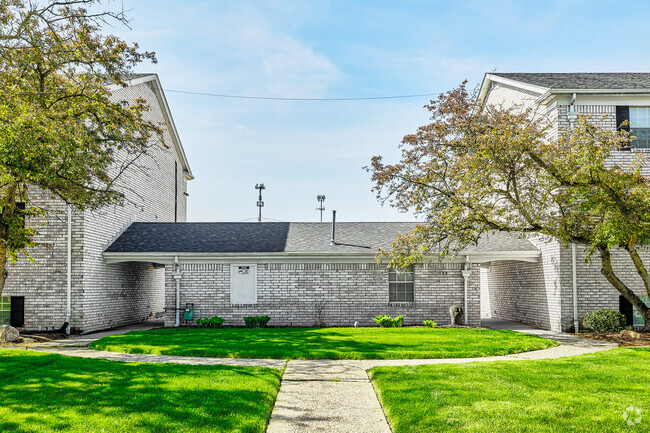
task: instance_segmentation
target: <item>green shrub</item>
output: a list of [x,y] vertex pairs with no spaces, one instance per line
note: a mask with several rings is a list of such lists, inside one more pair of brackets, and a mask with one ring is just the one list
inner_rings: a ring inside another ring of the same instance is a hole
[[203,328],[221,328],[223,323],[226,321],[222,318],[218,316],[213,316],[215,317],[209,318],[197,319],[196,322],[198,327]]
[[424,320],[423,323],[426,327],[434,328],[437,326],[437,322],[436,322],[433,320]]
[[265,328],[271,317],[267,316],[248,316],[243,318],[247,328]]
[[586,328],[596,332],[617,332],[623,330],[626,325],[626,319],[624,315],[612,310],[600,309],[587,314],[584,318],[582,324]]
[[391,327],[402,327],[403,323],[403,314],[395,318],[391,318],[390,315],[379,315],[373,319],[379,326],[384,328]]

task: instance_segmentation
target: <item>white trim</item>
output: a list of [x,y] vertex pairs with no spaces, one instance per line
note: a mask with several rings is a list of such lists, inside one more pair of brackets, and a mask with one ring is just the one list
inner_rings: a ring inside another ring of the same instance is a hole
[[[166,264],[174,263],[174,257],[178,256],[179,263],[208,263],[235,264],[243,262],[268,263],[376,263],[375,253],[305,252],[259,253],[137,253],[103,252],[105,264],[112,264],[126,262],[146,262]],[[438,260],[433,256],[426,257],[424,262],[459,263],[465,262],[465,256],[469,257],[472,263],[482,263],[500,260],[512,260],[530,262],[538,262],[541,254],[540,250],[528,250],[522,251],[470,252],[458,255],[455,259]]]
[[542,94],[548,91],[549,89],[548,87],[540,86],[522,82],[512,79],[502,77],[497,75],[491,74],[487,74],[486,76],[489,80],[505,84],[516,87],[533,92]]
[[537,263],[541,255],[541,251],[537,250],[529,250],[525,251],[511,251],[489,252],[485,252],[465,253],[472,263],[485,263],[493,261],[519,261]]
[[[125,80],[129,87],[152,82],[153,85],[151,87],[158,100],[164,116],[169,125],[168,131],[172,137],[172,141],[174,142],[174,146],[184,171],[186,180],[195,179],[191,170],[174,121],[160,81],[157,74],[150,74],[145,76],[132,79]],[[125,88],[120,85],[111,85],[107,87],[111,92]]]

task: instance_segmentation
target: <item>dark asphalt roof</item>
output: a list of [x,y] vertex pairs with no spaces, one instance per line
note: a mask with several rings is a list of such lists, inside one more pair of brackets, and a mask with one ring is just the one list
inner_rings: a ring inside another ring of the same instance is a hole
[[554,89],[650,89],[650,73],[490,73],[493,75],[522,82],[533,85]]
[[[378,248],[389,249],[396,236],[412,231],[417,223],[399,222],[336,222],[336,237],[337,245],[331,245],[331,223],[293,223],[271,222],[257,223],[215,222],[213,223],[134,223],[104,251],[108,253],[254,253],[309,252],[313,253],[350,252],[360,252],[375,253]],[[467,252],[514,251],[527,251],[536,249],[529,241],[501,233],[495,233],[482,239],[478,246],[467,248]]]

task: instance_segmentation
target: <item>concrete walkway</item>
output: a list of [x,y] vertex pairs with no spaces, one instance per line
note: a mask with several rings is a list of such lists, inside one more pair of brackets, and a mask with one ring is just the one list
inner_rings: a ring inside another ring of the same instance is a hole
[[607,350],[617,346],[616,344],[537,329],[512,322],[494,319],[482,325],[495,329],[511,329],[552,339],[561,342],[559,346],[532,352],[502,356],[475,358],[445,359],[381,360],[292,360],[288,363],[267,432],[271,433],[316,432],[387,432],[391,431],[367,374],[368,369],[379,366],[397,366],[435,364],[448,364],[510,360],[552,359]]
[[111,335],[118,335],[137,330],[146,330],[162,328],[162,321],[146,321],[141,323],[89,334],[75,335],[63,340],[59,340],[40,344],[29,347],[28,350],[85,358],[100,359],[122,362],[163,363],[169,363],[191,365],[226,365],[256,367],[260,366],[281,369],[285,367],[287,360],[268,359],[224,358],[216,358],[160,355],[140,354],[133,354],[101,351],[88,349],[88,345],[92,342]]
[[30,347],[30,350],[73,356],[127,362],[174,363],[194,365],[223,365],[262,366],[274,368],[286,367],[267,433],[318,432],[390,433],[391,431],[367,374],[368,369],[378,366],[397,366],[435,364],[447,364],[512,360],[552,359],[607,350],[618,346],[613,343],[577,337],[572,335],[541,330],[513,322],[497,319],[488,319],[483,322],[484,327],[495,329],[511,329],[555,340],[561,343],[558,347],[511,355],[476,358],[393,360],[292,360],[287,363],[283,360],[188,357],[178,356],[127,354],[90,350],[86,347],[91,342],[108,335],[113,335],[131,331],[156,327],[146,323],[98,333],[72,337],[66,340]]

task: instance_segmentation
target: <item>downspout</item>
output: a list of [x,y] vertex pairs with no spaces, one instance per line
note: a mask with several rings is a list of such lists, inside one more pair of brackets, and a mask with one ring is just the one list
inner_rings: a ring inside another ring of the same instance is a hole
[[71,329],[70,325],[72,309],[72,208],[70,204],[67,207],[67,293],[66,316],[65,321],[67,325],[65,330],[66,334],[70,334]]
[[577,285],[577,271],[576,248],[575,243],[571,243],[572,261],[572,278],[573,300],[573,309],[574,333],[578,333],[579,329],[578,310]]
[[180,266],[178,260],[178,256],[175,256],[175,269],[172,275],[176,283],[176,298],[175,319],[175,323],[174,327],[180,327],[180,282],[182,277],[182,273],[180,270]]
[[575,109],[574,103],[575,103],[577,95],[576,93],[572,93],[572,98],[569,105],[567,114],[567,118],[571,127],[573,127],[578,115]]
[[464,269],[461,271],[464,282],[464,304],[463,308],[464,324],[467,325],[469,324],[468,313],[468,295],[467,297],[469,279],[471,275],[471,269],[468,269],[470,263],[467,255],[466,260],[464,265]]

